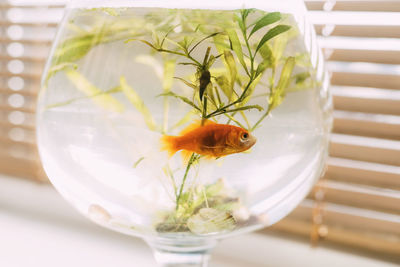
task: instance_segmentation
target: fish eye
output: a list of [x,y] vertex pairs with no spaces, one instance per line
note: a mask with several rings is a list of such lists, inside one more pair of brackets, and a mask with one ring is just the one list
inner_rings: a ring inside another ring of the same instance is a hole
[[243,141],[248,139],[249,138],[249,134],[247,133],[243,133],[241,137],[241,141],[242,139]]

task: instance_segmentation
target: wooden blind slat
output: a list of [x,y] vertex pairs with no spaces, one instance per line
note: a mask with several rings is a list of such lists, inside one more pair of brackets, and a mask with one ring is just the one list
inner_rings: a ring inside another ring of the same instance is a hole
[[[392,257],[396,261],[399,259],[400,247],[398,240],[394,240],[389,238],[384,239],[370,233],[371,232],[360,231],[356,229],[350,229],[346,227],[337,227],[329,225],[329,234],[319,242],[320,245],[329,242],[340,245],[342,248],[344,245],[353,248],[361,248],[370,252],[373,252],[375,256],[387,260]],[[266,233],[271,233],[271,231],[276,231],[284,233],[290,233],[297,236],[302,236],[309,239],[310,234],[313,230],[313,225],[311,222],[307,222],[292,218],[289,216],[271,227],[263,231]]]
[[334,98],[334,106],[336,110],[343,110],[350,111],[371,113],[386,114],[400,115],[400,102],[397,100],[382,99],[374,98],[366,98],[346,96],[334,95],[333,100]]
[[336,134],[332,135],[332,139],[330,147],[330,155],[334,157],[338,157],[362,161],[372,162],[386,164],[391,165],[400,166],[400,153],[399,142],[392,141],[392,142],[380,139],[376,139],[364,137],[360,137]]
[[40,163],[39,162],[35,160],[21,159],[20,158],[16,159],[9,157],[1,156],[0,154],[0,172],[4,174],[15,176],[19,177],[32,178],[32,177],[39,180],[42,178],[38,176],[36,176],[36,174]]
[[25,45],[29,45],[46,46],[50,46],[52,42],[53,41],[48,40],[44,40],[28,39],[23,39],[15,40],[7,38],[0,38],[0,44],[18,43],[20,43]]
[[328,162],[328,167],[325,176],[326,179],[343,182],[348,182],[354,184],[359,184],[377,187],[387,188],[391,188],[395,190],[400,190],[400,167],[398,167],[373,163],[339,158],[335,158],[331,157]]
[[385,64],[400,64],[400,51],[376,50],[368,50],[346,49],[332,49],[326,48],[328,49],[324,49],[326,56],[327,60],[350,62],[365,62]]
[[5,111],[9,112],[16,111],[20,111],[26,113],[34,114],[35,113],[35,109],[31,108],[23,107],[14,107],[2,105],[0,105],[0,111]]
[[326,202],[347,205],[354,207],[370,209],[400,215],[400,196],[397,191],[390,192],[377,188],[366,186],[354,185],[347,182],[336,182],[326,181],[320,185],[323,190],[325,195],[324,198]]
[[333,26],[331,25],[324,31],[325,25],[315,25],[315,30],[318,35],[340,36],[353,37],[358,37],[381,38],[400,38],[400,26],[379,26],[367,25],[369,26],[361,25],[337,25]]
[[[345,227],[346,226],[351,229],[356,228],[363,231],[367,230],[384,235],[393,233],[399,236],[396,238],[400,239],[400,215],[392,214],[354,207],[326,202],[323,216],[326,221],[333,225]],[[309,215],[316,206],[318,206],[318,202],[314,200],[305,199],[293,213],[291,214],[293,218],[297,218],[304,221],[311,221],[312,219]]]
[[11,56],[2,54],[0,54],[0,60],[3,61],[7,61],[17,59],[26,62],[33,63],[37,63],[44,64],[46,60],[44,57],[30,57],[26,56],[16,57]]
[[332,73],[331,83],[334,85],[347,86],[371,87],[378,88],[396,89],[400,89],[400,75],[381,74],[346,72],[337,71]]
[[35,132],[35,128],[34,126],[25,124],[17,125],[8,122],[2,121],[0,121],[0,128],[4,130],[16,128],[19,128],[30,131]]
[[36,97],[38,93],[37,91],[33,91],[23,90],[16,91],[5,88],[1,88],[0,86],[0,94],[7,95],[18,94],[29,97]]
[[34,80],[37,81],[41,79],[41,75],[39,74],[21,73],[16,73],[18,74],[5,71],[7,72],[2,71],[4,72],[0,72],[0,77],[20,77],[24,79]]
[[30,149],[36,149],[36,144],[31,142],[23,141],[14,141],[10,139],[6,138],[0,136],[0,142],[1,146],[6,147],[12,146],[15,145],[22,146],[26,147]]
[[0,3],[0,9],[20,8],[25,9],[39,9],[43,8],[48,9],[62,9],[66,6],[61,4],[59,5],[46,5],[46,3],[40,3],[40,1],[37,1],[37,4],[33,5],[32,4],[28,5],[22,4],[14,4]]
[[[386,220],[382,218],[390,217],[383,214],[366,212],[365,210],[354,208],[349,209],[347,206],[335,205],[328,203],[324,205],[323,218],[324,216],[323,225],[327,231],[327,235],[319,242],[324,245],[324,242],[331,244],[346,245],[353,248],[361,248],[368,251],[376,256],[381,256],[387,260],[390,257],[396,260],[400,260],[400,218]],[[313,208],[315,205],[312,201],[306,200],[290,215],[271,227],[262,231],[268,233],[272,231],[281,231],[285,233],[290,233],[303,236],[309,238],[314,226],[311,220],[310,214],[313,213]]]
[[347,134],[352,135],[357,135],[371,137],[384,138],[389,139],[400,140],[400,118],[397,123],[393,123],[378,121],[364,119],[360,119],[342,116],[341,117],[335,116],[334,120],[334,124],[333,131],[337,133]]
[[318,0],[317,1],[313,0],[305,1],[307,6],[308,10],[324,10],[324,7],[331,11],[362,11],[385,12],[400,12],[400,5],[399,1],[395,0],[389,1],[384,0],[372,1],[348,1],[338,0],[334,1]]
[[58,23],[50,22],[18,22],[4,21],[0,21],[0,27],[6,27],[10,26],[15,25],[26,27],[42,28],[46,28],[50,27],[55,28],[57,27]]

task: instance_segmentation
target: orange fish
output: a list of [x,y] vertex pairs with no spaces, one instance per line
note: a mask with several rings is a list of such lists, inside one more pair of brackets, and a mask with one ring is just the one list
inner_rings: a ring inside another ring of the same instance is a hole
[[161,138],[162,146],[162,150],[167,150],[170,156],[174,155],[177,151],[182,150],[184,159],[189,157],[193,152],[208,157],[215,157],[215,158],[245,151],[252,147],[256,142],[256,138],[250,134],[247,130],[233,125],[219,124],[207,120],[201,126],[201,122],[197,122],[191,125],[181,132],[180,136],[164,136]]

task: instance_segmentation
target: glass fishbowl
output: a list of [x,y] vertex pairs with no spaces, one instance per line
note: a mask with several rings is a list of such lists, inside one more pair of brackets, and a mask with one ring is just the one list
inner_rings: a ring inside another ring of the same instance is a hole
[[44,72],[37,113],[37,135],[40,155],[47,175],[59,193],[84,215],[102,226],[131,235],[144,238],[155,250],[156,260],[168,266],[205,265],[208,252],[218,239],[251,231],[274,224],[293,210],[308,193],[324,169],[332,120],[328,78],[312,26],[307,22],[304,2],[295,0],[267,1],[227,1],[219,0],[187,1],[135,0],[111,1],[72,1],[67,7]]

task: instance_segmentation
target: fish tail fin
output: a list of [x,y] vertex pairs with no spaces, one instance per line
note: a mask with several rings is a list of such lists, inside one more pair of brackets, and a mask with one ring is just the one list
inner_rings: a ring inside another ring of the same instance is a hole
[[163,135],[160,140],[161,142],[161,150],[163,151],[167,151],[169,156],[170,157],[171,157],[179,150],[177,147],[177,137],[173,136]]

